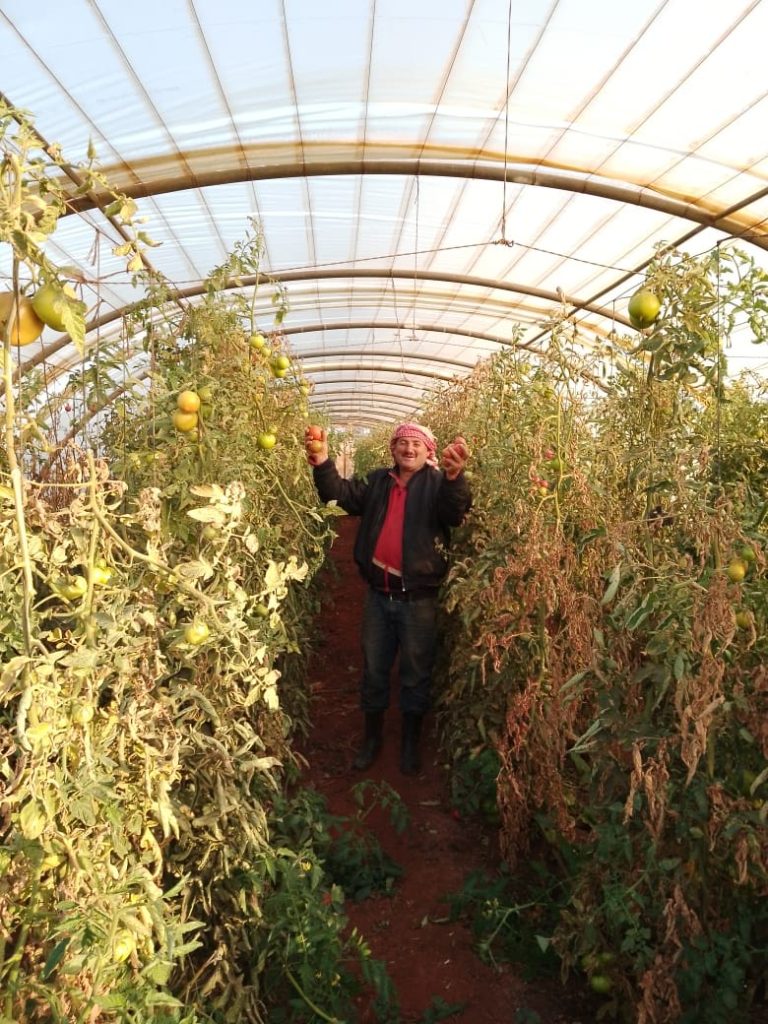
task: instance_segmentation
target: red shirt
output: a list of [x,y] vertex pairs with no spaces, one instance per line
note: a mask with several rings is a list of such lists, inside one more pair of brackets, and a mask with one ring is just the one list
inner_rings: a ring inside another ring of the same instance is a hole
[[395,483],[390,490],[387,509],[384,521],[374,549],[374,559],[383,566],[401,573],[402,569],[402,548],[405,508],[407,496],[407,488],[395,473],[389,473]]

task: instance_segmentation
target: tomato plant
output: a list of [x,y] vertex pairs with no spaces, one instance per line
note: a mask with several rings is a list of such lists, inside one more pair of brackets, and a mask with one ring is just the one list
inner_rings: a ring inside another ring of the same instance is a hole
[[[722,334],[747,319],[758,337],[766,337],[766,281],[748,261],[732,251],[712,253],[698,261],[663,252],[647,272],[648,289],[664,300],[664,317],[642,341],[619,341],[621,365],[600,378],[594,360],[574,360],[571,327],[553,330],[547,363],[512,353],[497,356],[472,379],[449,385],[423,412],[438,437],[472,437],[474,510],[455,540],[445,603],[447,646],[441,654],[439,711],[446,755],[457,774],[478,751],[493,750],[500,764],[496,787],[501,819],[500,844],[512,872],[524,858],[548,865],[551,887],[564,897],[549,935],[566,971],[589,959],[588,980],[626,1020],[652,1009],[658,1020],[692,1019],[726,1019],[725,1005],[747,1007],[749,983],[759,969],[753,952],[768,923],[760,904],[767,864],[762,834],[768,813],[759,793],[743,793],[743,768],[759,777],[768,766],[762,724],[768,705],[754,672],[768,654],[766,560],[757,524],[764,523],[768,421],[765,386],[741,379],[723,385]],[[586,399],[577,379],[582,368],[605,383]],[[368,439],[379,460],[386,455],[386,434]],[[610,963],[596,960],[599,950],[616,950]],[[656,318],[662,305],[654,303],[644,315]]]
[[[4,1015],[20,1020],[62,1014],[73,1020],[153,1019],[168,1010],[192,1024],[208,1020],[212,1000],[229,1020],[264,1000],[264,976],[318,970],[349,1018],[354,979],[342,975],[337,964],[350,955],[372,970],[365,949],[342,934],[340,893],[328,908],[298,855],[319,859],[310,849],[270,851],[270,809],[294,765],[288,737],[307,722],[304,656],[316,595],[310,584],[330,541],[331,515],[320,511],[298,445],[281,445],[270,459],[253,460],[253,437],[263,432],[298,439],[307,413],[299,408],[299,394],[242,365],[252,304],[225,288],[232,276],[256,275],[260,251],[254,238],[212,273],[201,304],[193,310],[169,301],[164,282],[150,281],[146,301],[126,314],[119,342],[85,353],[57,396],[34,373],[12,389],[0,449],[0,596],[5,617],[0,637],[3,678],[0,724],[15,794],[3,793],[0,912],[11,942],[0,959]],[[20,278],[41,289],[61,278],[39,247],[68,203],[32,131],[17,131],[13,162],[0,183],[10,246]],[[83,168],[83,186],[115,198],[114,219],[125,232],[128,272],[143,247],[126,219],[136,206]],[[285,947],[297,924],[327,936],[327,954],[292,959]],[[125,386],[125,342],[139,353],[152,335],[152,377]],[[46,211],[32,220],[14,198],[27,184],[46,197]],[[304,896],[289,920],[285,901],[298,877],[306,878]],[[73,341],[83,344],[78,331],[74,299],[61,317]],[[26,489],[34,476],[34,500],[16,502],[12,472]],[[195,426],[215,400],[195,445],[179,430]],[[192,380],[201,405],[181,399]],[[74,444],[60,444],[63,413]],[[11,115],[4,119],[5,139],[16,131]],[[33,408],[36,431],[21,430]],[[242,963],[260,964],[244,982]],[[87,428],[79,416],[101,413]],[[276,286],[277,312],[285,304]]]

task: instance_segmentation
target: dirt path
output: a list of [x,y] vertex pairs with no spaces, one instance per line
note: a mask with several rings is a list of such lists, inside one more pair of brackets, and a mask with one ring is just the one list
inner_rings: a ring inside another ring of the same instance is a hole
[[[408,807],[411,825],[399,837],[382,814],[374,813],[366,820],[386,851],[405,871],[391,895],[373,897],[359,903],[347,902],[345,912],[370,945],[373,955],[386,963],[398,992],[403,1022],[419,1022],[436,998],[465,1007],[448,1019],[457,1024],[514,1024],[517,1019],[552,1024],[572,1024],[579,1019],[556,982],[525,983],[509,966],[498,972],[483,964],[473,951],[471,931],[461,923],[449,922],[445,894],[459,890],[470,871],[494,863],[494,838],[474,825],[455,820],[446,797],[446,776],[437,762],[438,754],[429,719],[423,744],[423,771],[417,778],[404,778],[398,771],[399,717],[395,690],[386,722],[384,752],[366,776],[393,786]],[[350,789],[365,777],[349,768],[362,730],[357,691],[361,660],[359,636],[361,611],[365,590],[352,560],[352,545],[358,521],[344,518],[338,520],[339,535],[331,554],[339,574],[327,573],[327,596],[320,626],[324,639],[309,668],[313,699],[313,729],[301,752],[310,762],[304,781],[325,795],[332,814],[350,815],[355,809]],[[358,1024],[372,1024],[375,1018],[361,1005]]]

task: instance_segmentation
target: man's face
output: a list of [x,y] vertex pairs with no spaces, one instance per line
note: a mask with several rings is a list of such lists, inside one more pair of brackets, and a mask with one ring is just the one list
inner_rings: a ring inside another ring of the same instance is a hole
[[428,450],[424,442],[417,438],[400,438],[394,443],[393,452],[396,465],[402,470],[409,472],[417,472],[425,465],[428,455]]

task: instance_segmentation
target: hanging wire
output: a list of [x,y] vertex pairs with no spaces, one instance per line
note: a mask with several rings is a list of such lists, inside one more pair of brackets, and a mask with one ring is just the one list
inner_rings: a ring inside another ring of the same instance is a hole
[[501,220],[501,237],[495,243],[508,246],[513,246],[514,242],[507,239],[506,228],[507,195],[508,173],[508,152],[510,81],[511,53],[512,0],[509,0],[507,20],[507,38],[506,61],[505,90],[504,139],[504,152],[503,157],[504,165]]
[[[405,377],[404,351],[402,333],[399,326],[396,331],[395,340],[397,344],[401,366],[401,372]],[[394,277],[390,279],[393,295],[393,306],[395,321],[400,325],[400,313],[398,307],[396,286]]]
[[721,259],[720,242],[718,241],[715,246],[717,258],[716,263],[717,268],[716,283],[717,305],[716,323],[717,327],[717,365],[716,378],[717,382],[716,393],[716,450],[718,489],[722,484],[722,452],[721,448],[722,432],[722,362],[723,358],[722,337],[722,312],[721,289]]
[[[101,389],[101,359],[102,355],[101,346],[101,323],[97,321],[94,360],[94,384],[96,391],[94,398],[94,403],[98,409],[99,403],[98,395]],[[101,310],[102,297],[102,281],[101,277],[102,265],[101,254],[102,250],[100,233],[97,232],[94,243],[95,249],[96,291],[97,309]],[[89,420],[87,426],[87,439],[90,444],[94,433],[91,429],[93,422]]]
[[420,197],[420,177],[416,175],[415,202],[414,259],[414,282],[412,312],[412,333],[415,341],[416,325],[416,307],[418,264],[419,240],[419,219]]

